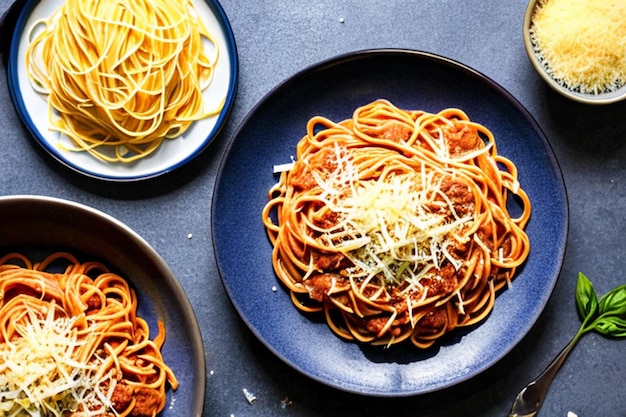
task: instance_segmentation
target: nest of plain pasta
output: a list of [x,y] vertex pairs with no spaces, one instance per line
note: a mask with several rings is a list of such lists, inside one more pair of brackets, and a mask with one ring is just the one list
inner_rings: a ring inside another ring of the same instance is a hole
[[[488,129],[471,121],[460,109],[449,109],[433,114],[423,111],[404,111],[383,99],[356,109],[352,118],[338,123],[322,117],[314,117],[308,122],[306,135],[298,142],[294,165],[280,174],[280,181],[269,191],[269,201],[263,210],[263,220],[273,248],[272,261],[276,274],[290,292],[293,303],[305,312],[323,312],[331,329],[341,337],[364,343],[388,345],[408,340],[423,349],[454,329],[479,323],[492,311],[497,292],[512,280],[516,270],[529,255],[529,241],[524,229],[531,212],[530,201],[518,182],[515,164],[497,153],[494,137]],[[521,209],[518,217],[511,217],[506,203],[512,198],[516,199]]]
[[47,20],[38,22],[33,29],[34,37],[26,54],[28,75],[35,90],[48,97],[50,126],[71,140],[59,144],[70,151],[85,151],[102,160],[110,162],[129,162],[146,157],[156,150],[164,140],[180,137],[194,121],[219,113],[222,108],[205,109],[203,92],[211,82],[219,55],[218,46],[200,19],[192,3],[187,0],[96,1],[68,0]]

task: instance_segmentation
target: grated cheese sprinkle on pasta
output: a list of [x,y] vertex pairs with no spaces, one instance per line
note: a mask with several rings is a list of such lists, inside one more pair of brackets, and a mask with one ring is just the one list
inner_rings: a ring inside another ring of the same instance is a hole
[[75,318],[54,318],[54,310],[50,309],[45,318],[39,319],[33,313],[29,314],[29,322],[20,324],[17,329],[22,336],[15,341],[0,344],[0,415],[15,416],[29,416],[52,415],[60,417],[68,410],[77,410],[79,404],[88,404],[92,406],[92,410],[84,410],[83,416],[101,416],[110,411],[112,388],[108,393],[102,392],[96,379],[98,363],[84,365],[72,359],[73,351],[80,347],[74,326]]
[[[449,215],[427,209],[435,194],[440,198],[444,193],[437,193],[438,183],[434,178],[434,172],[428,173],[429,179],[420,178],[425,173],[392,175],[368,181],[357,181],[350,161],[340,158],[336,171],[328,180],[317,179],[319,185],[325,192],[321,197],[332,210],[341,216],[333,232],[326,232],[321,236],[329,244],[344,253],[355,264],[348,271],[353,277],[365,280],[381,274],[388,283],[409,283],[407,291],[420,287],[418,271],[425,272],[447,260],[458,270],[463,262],[450,254],[448,248],[453,245],[455,233],[473,220],[473,215],[457,216],[451,222]],[[448,201],[449,209],[454,214],[453,204]]]

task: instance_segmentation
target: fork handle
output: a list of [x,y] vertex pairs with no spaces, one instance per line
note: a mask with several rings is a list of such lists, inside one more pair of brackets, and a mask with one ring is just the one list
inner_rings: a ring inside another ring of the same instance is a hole
[[513,404],[509,417],[533,417],[537,415],[543,404],[552,381],[569,354],[580,338],[578,335],[573,338],[545,369],[541,374],[522,389],[517,396]]
[[546,368],[534,381],[537,386],[543,390],[547,390],[552,381],[572,350],[575,346],[580,338],[574,337],[553,360]]

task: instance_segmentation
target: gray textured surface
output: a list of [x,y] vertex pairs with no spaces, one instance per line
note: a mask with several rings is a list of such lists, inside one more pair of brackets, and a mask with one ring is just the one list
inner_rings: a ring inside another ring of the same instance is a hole
[[[202,327],[208,370],[205,415],[222,417],[267,416],[449,416],[506,416],[515,395],[566,344],[579,325],[573,298],[576,276],[581,270],[594,282],[600,294],[626,281],[624,248],[626,244],[626,162],[624,104],[592,109],[563,101],[548,90],[530,66],[524,51],[521,30],[525,1],[496,2],[481,0],[456,1],[410,0],[385,2],[377,0],[313,1],[296,0],[285,2],[276,0],[242,1],[222,0],[222,4],[234,30],[240,61],[239,89],[231,116],[220,136],[203,155],[179,173],[138,187],[92,183],[61,169],[41,151],[22,126],[9,98],[5,65],[0,70],[0,194],[41,194],[77,201],[111,214],[138,232],[164,257],[187,291]],[[210,230],[211,196],[218,165],[231,135],[253,105],[282,80],[309,65],[345,52],[378,47],[411,48],[444,55],[476,69],[508,89],[535,116],[554,148],[563,171],[569,196],[571,223],[565,264],[556,289],[543,315],[521,344],[490,370],[454,388],[427,395],[403,399],[368,398],[339,392],[309,380],[280,362],[254,338],[233,310],[220,282],[213,255]],[[565,417],[570,409],[582,417],[617,417],[626,415],[626,341],[613,341],[592,334],[583,340],[569,358],[555,382],[541,415]],[[242,392],[243,387],[254,393],[258,400],[249,405]],[[0,15],[9,8],[13,0],[0,0]],[[4,32],[0,44],[8,41]]]

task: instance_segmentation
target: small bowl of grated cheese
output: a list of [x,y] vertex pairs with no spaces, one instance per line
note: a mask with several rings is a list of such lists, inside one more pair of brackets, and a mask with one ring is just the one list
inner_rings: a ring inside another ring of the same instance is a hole
[[588,104],[610,104],[626,98],[626,0],[530,0],[525,12],[523,33],[526,51],[533,66],[550,87],[562,95],[575,101]]

